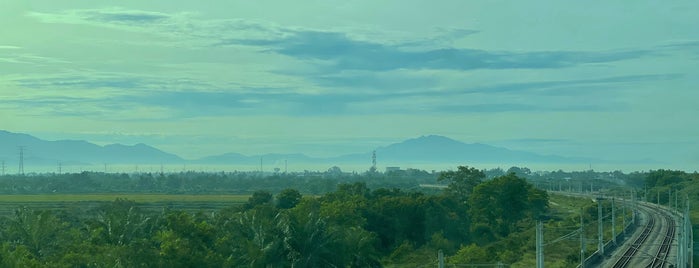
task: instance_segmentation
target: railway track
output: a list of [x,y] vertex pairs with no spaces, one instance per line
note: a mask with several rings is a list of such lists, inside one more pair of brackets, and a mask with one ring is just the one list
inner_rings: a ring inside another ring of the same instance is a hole
[[667,223],[666,232],[662,242],[651,263],[645,267],[650,267],[655,268],[660,267],[664,267],[667,262],[668,257],[674,237],[675,233],[675,226],[674,221],[671,216],[666,214],[664,217]]
[[658,248],[652,253],[647,252],[646,255],[652,256],[651,261],[644,266],[653,268],[662,267],[669,267],[668,257],[671,249],[675,234],[675,223],[672,216],[658,208],[648,206],[644,206],[645,215],[648,215],[648,220],[640,234],[623,253],[611,267],[617,268],[628,267],[632,265],[638,266],[638,262],[631,262],[635,258],[650,258],[647,256],[637,257],[638,253],[642,251],[642,247],[649,248],[645,245],[649,242],[648,240],[657,224],[663,233],[660,237],[662,240]]
[[650,217],[644,228],[639,236],[633,242],[614,265],[611,267],[617,268],[627,267],[631,260],[633,258],[650,235],[652,231],[655,224],[655,217]]

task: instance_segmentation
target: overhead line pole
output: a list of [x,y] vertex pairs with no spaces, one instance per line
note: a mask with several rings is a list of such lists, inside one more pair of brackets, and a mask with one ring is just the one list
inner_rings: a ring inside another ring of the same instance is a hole
[[622,207],[622,232],[625,238],[626,234],[626,207],[628,204],[628,200],[624,195],[624,201]]
[[599,198],[597,199],[598,205],[598,251],[602,256],[604,253],[603,230],[602,203],[601,205],[603,199]]
[[615,200],[613,196],[611,200],[612,211],[611,214],[612,212],[611,218],[612,216],[612,238],[613,244],[616,244],[616,235],[615,212]]
[[581,244],[580,257],[580,268],[584,268],[585,264],[585,237],[584,226],[583,213],[584,211],[581,207],[580,220],[580,238]]
[[543,224],[541,220],[537,221],[536,230],[536,267],[539,268],[544,268],[543,239]]

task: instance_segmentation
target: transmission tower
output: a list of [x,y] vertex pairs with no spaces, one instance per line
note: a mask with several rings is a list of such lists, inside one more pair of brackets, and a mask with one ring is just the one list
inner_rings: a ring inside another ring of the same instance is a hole
[[6,175],[5,174],[5,162],[4,160],[2,161],[1,162],[2,176]]
[[24,152],[25,146],[18,146],[19,150],[19,163],[18,174],[20,175],[24,175]]
[[376,164],[376,152],[375,149],[372,153],[372,167],[370,168],[370,172],[376,172],[377,169]]

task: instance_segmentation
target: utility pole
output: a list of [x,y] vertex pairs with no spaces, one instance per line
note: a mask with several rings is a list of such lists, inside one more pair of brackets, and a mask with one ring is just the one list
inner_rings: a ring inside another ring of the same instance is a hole
[[18,174],[20,175],[24,175],[24,152],[25,146],[19,146],[19,165]]
[[537,221],[536,230],[536,267],[539,268],[544,268],[543,239],[543,224],[541,220]]
[[679,190],[675,190],[675,210],[678,211],[679,211],[678,202]]
[[444,256],[443,251],[440,249],[438,252],[438,266],[439,268],[443,268],[445,267]]
[[602,206],[602,198],[597,197],[598,207],[598,252],[602,255],[604,255],[603,231],[603,227]]
[[685,215],[684,219],[685,223],[684,228],[685,226],[685,258],[687,261],[687,267],[693,267],[693,251],[694,253],[693,246],[694,248],[693,232],[690,217],[689,219],[690,213],[689,215],[690,207],[690,201],[687,195],[685,210]]
[[584,226],[583,213],[584,211],[581,207],[580,220],[580,241],[581,245],[580,258],[580,268],[584,268],[585,264],[585,237]]
[[681,264],[685,262],[684,257],[684,250],[686,245],[684,241],[684,235],[685,237],[684,230],[685,232],[684,223],[685,225],[684,217],[687,215],[682,214],[682,223],[680,223],[679,233],[677,236],[677,259],[675,262],[677,267],[687,267]]
[[644,198],[642,198],[646,201],[650,201],[648,199],[648,190],[646,186],[644,184]]
[[615,200],[613,196],[611,200],[612,210],[612,216],[611,214],[612,220],[612,240],[613,244],[616,244],[616,237],[615,213]]
[[668,208],[672,208],[672,204],[671,197],[672,189],[668,189]]
[[622,206],[622,232],[626,237],[626,207],[628,203],[628,200],[625,200],[624,204]]
[[636,215],[638,212],[638,201],[639,197],[638,196],[637,197],[635,192],[631,192],[633,193],[633,207],[632,220],[634,224],[637,224],[637,215]]

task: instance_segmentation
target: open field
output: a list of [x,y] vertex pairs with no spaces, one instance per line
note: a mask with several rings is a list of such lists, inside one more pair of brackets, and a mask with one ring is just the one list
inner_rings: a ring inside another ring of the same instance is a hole
[[119,198],[131,200],[139,203],[162,202],[220,202],[243,203],[247,201],[250,195],[180,195],[158,194],[115,194],[109,193],[107,194],[71,194],[39,195],[0,195],[0,203],[20,203],[43,202],[109,202]]
[[17,208],[24,207],[39,210],[77,210],[84,211],[96,208],[106,203],[111,202],[119,198],[125,199],[137,202],[140,207],[149,210],[161,210],[166,208],[198,212],[215,211],[226,207],[235,206],[245,203],[248,199],[250,195],[180,195],[158,194],[124,194],[107,193],[103,194],[72,194],[28,195],[0,195],[0,216],[11,216]]

